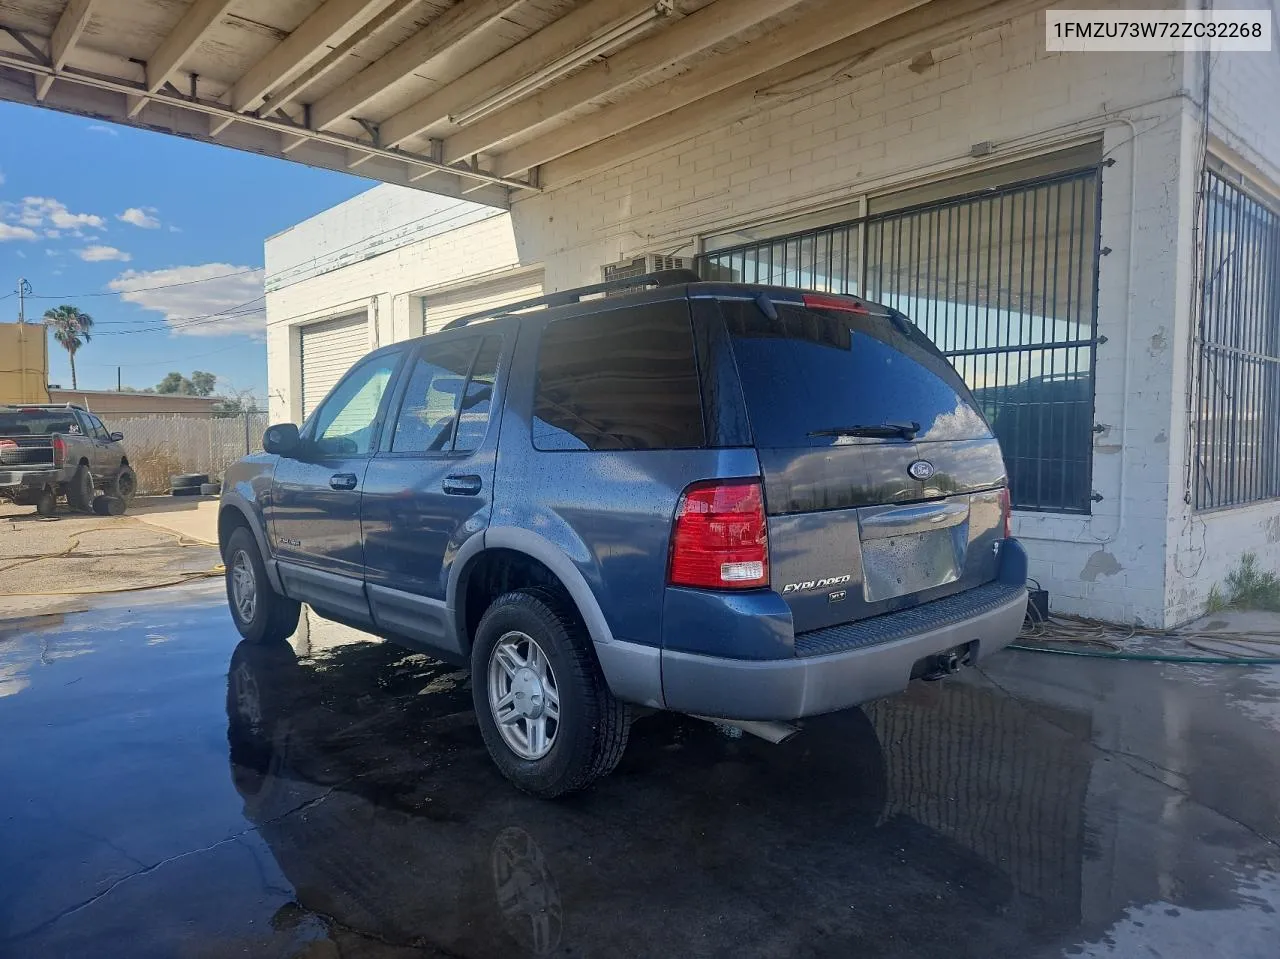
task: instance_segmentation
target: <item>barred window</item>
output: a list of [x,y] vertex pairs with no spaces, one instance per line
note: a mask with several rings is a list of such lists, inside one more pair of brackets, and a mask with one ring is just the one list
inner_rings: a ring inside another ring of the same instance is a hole
[[1203,173],[1201,299],[1199,306],[1194,447],[1194,505],[1200,510],[1240,505],[1280,496],[1280,310],[1280,204],[1267,202],[1238,176],[1224,169],[1209,169]]
[[965,379],[1002,442],[1014,505],[1020,509],[1076,513],[1090,512],[1100,186],[1099,147],[1091,143],[1077,150],[868,200],[868,216],[812,230],[714,251],[699,258],[699,272],[707,279],[766,283],[861,295],[902,311],[926,332]]

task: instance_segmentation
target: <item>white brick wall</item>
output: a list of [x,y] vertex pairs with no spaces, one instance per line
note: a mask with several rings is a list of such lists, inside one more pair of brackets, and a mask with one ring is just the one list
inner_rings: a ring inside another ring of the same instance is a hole
[[[770,99],[755,113],[628,161],[589,179],[517,201],[512,211],[273,292],[268,297],[271,384],[288,383],[289,326],[375,294],[384,296],[385,338],[417,333],[407,317],[411,291],[498,269],[543,264],[548,291],[597,281],[600,265],[641,252],[692,252],[697,235],[847,203],[860,195],[976,168],[969,147],[987,140],[997,145],[988,162],[1025,157],[1097,134],[1114,164],[1104,173],[1102,243],[1114,251],[1099,264],[1099,330],[1108,340],[1097,349],[1097,388],[1094,487],[1102,497],[1088,518],[1019,512],[1014,526],[1032,554],[1032,574],[1051,590],[1056,609],[1161,626],[1195,604],[1169,596],[1179,558],[1168,544],[1179,521],[1184,396],[1178,366],[1185,360],[1191,284],[1190,207],[1196,162],[1196,127],[1185,95],[1187,64],[1175,55],[1046,54],[1042,16],[1030,16],[933,50],[934,65],[916,74],[905,62],[816,89],[799,97]],[[1220,134],[1241,149],[1276,158],[1275,124],[1232,114]],[[1219,71],[1224,87],[1257,79],[1242,66]],[[273,411],[288,412],[288,402],[273,399]]]
[[[422,334],[420,294],[433,288],[447,287],[469,277],[519,268],[520,262],[510,214],[482,207],[483,219],[468,215],[469,223],[450,232],[442,232],[367,258],[353,258],[345,264],[286,284],[271,272],[274,256],[277,263],[298,263],[298,259],[286,259],[276,251],[277,238],[267,241],[267,340],[269,409],[273,419],[300,419],[298,352],[298,326],[363,309],[373,318],[375,311],[370,298],[376,298],[377,325],[371,324],[370,348]],[[287,233],[292,253],[306,246],[313,235],[317,244],[340,250],[371,236],[370,227],[379,221],[351,210],[345,230],[317,217]],[[410,197],[419,192],[393,187],[379,187],[343,205],[359,207],[365,199],[376,209],[389,189]]]
[[[1280,504],[1273,502],[1210,512],[1196,512],[1184,501],[1187,489],[1186,446],[1189,440],[1187,406],[1189,342],[1185,334],[1172,344],[1178,355],[1173,384],[1174,431],[1170,435],[1172,470],[1167,552],[1167,620],[1177,623],[1198,615],[1213,585],[1221,584],[1246,551],[1254,553],[1263,567],[1280,571]],[[1272,53],[1220,54],[1211,57],[1211,149],[1280,198],[1280,62],[1280,14],[1270,0],[1233,0],[1233,7],[1266,9],[1271,5],[1276,26]],[[1191,107],[1183,149],[1188,166],[1198,165],[1201,148],[1199,107]],[[1185,231],[1180,256],[1189,263],[1195,253],[1189,230],[1196,217],[1192,193],[1183,196]],[[1187,84],[1197,104],[1201,96],[1203,57],[1195,56],[1186,61]],[[1193,321],[1190,287],[1185,302],[1185,330]]]

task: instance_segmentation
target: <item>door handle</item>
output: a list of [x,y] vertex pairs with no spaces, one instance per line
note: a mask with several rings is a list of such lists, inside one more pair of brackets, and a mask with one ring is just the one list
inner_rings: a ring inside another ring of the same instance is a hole
[[442,479],[442,489],[446,494],[455,495],[476,495],[482,490],[482,481],[480,476],[472,474],[463,475],[451,474]]
[[352,473],[337,473],[330,477],[329,484],[332,489],[337,490],[352,490],[356,487],[357,481],[356,475]]

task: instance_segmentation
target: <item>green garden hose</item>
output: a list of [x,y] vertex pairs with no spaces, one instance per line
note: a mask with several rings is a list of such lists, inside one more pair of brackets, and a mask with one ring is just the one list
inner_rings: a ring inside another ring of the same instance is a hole
[[1280,658],[1258,657],[1194,656],[1174,654],[1149,654],[1118,652],[1106,652],[1034,646],[1018,643],[1014,643],[1005,648],[1016,650],[1076,657],[1115,660],[1183,664],[1224,665],[1245,665],[1249,666],[1280,665]]

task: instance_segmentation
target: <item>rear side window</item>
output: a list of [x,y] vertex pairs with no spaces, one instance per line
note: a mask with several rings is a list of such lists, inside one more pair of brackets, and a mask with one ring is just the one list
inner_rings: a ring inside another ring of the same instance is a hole
[[689,311],[686,300],[627,308],[555,321],[545,328],[539,353],[533,427],[533,445],[539,450],[636,450],[696,448],[706,444]]
[[835,431],[857,427],[879,427],[892,424],[918,424],[917,442],[986,438],[992,434],[962,380],[947,361],[918,334],[907,337],[884,318],[840,311],[820,310],[777,304],[778,321],[769,320],[754,303],[722,302],[757,446],[777,448],[901,442],[872,436],[840,435]]

